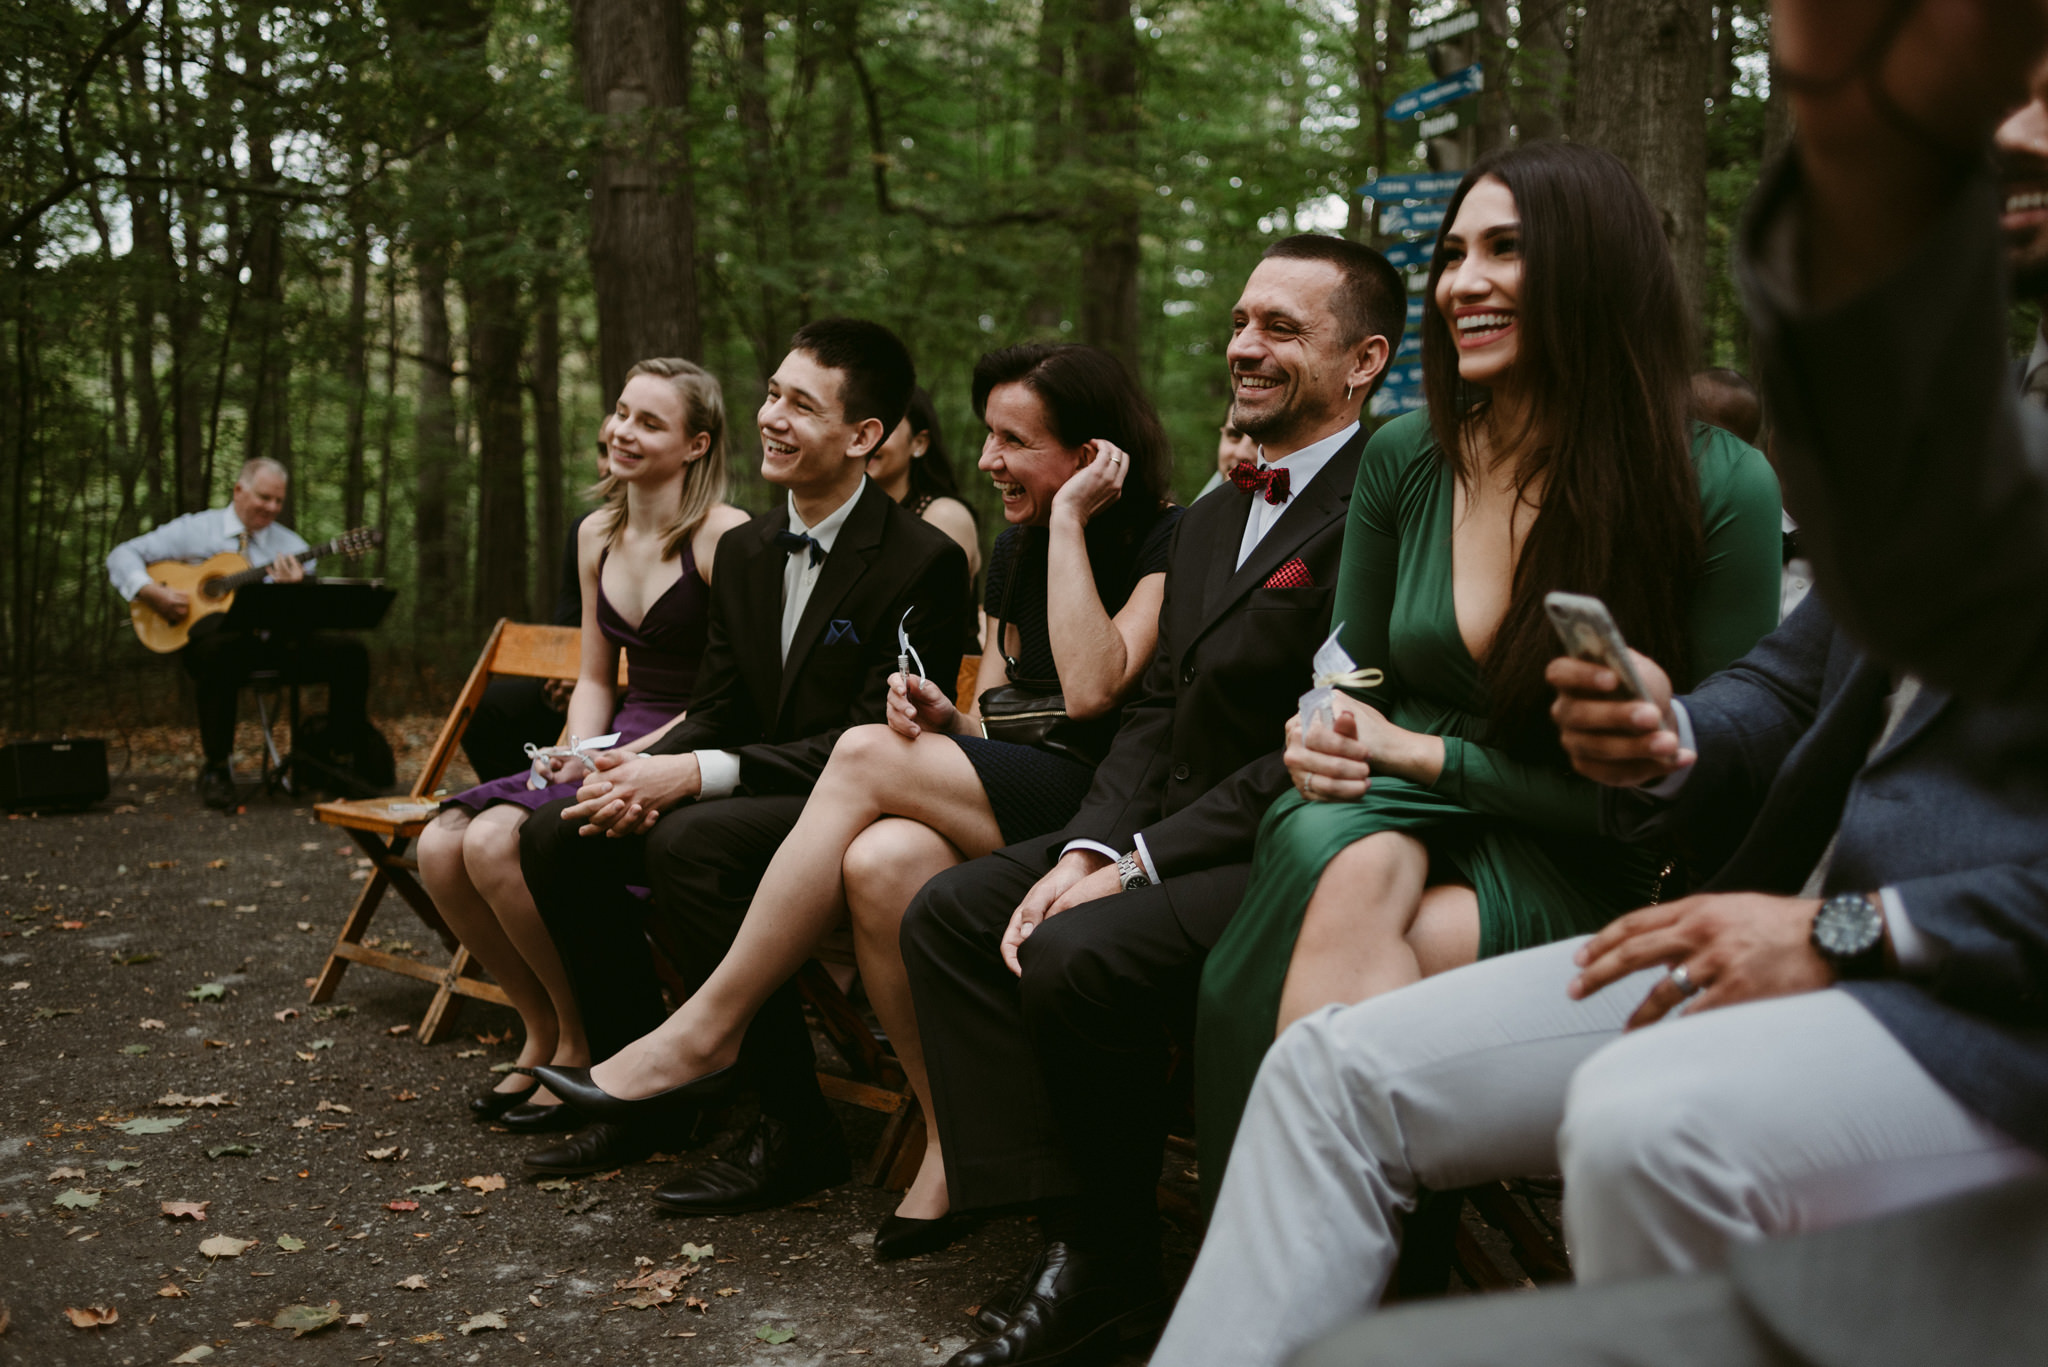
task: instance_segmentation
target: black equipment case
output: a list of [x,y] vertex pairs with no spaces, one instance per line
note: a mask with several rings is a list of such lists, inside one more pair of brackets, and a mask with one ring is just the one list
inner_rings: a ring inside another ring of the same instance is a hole
[[99,738],[22,741],[0,746],[0,807],[45,809],[83,808],[107,797],[110,789],[106,744]]

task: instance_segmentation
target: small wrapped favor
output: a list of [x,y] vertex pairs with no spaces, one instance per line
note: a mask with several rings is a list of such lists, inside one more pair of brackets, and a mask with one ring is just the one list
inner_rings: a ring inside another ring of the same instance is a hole
[[1377,668],[1360,669],[1338,641],[1345,624],[1339,623],[1315,654],[1312,661],[1312,689],[1299,698],[1298,719],[1304,732],[1318,721],[1325,725],[1334,725],[1333,699],[1338,688],[1376,688],[1384,681],[1384,673]]
[[583,741],[572,733],[569,746],[540,747],[528,742],[523,749],[533,764],[527,783],[528,790],[538,790],[550,786],[551,761],[557,758],[575,757],[583,760],[590,769],[595,769],[592,752],[612,748],[619,742],[621,733],[613,733]]

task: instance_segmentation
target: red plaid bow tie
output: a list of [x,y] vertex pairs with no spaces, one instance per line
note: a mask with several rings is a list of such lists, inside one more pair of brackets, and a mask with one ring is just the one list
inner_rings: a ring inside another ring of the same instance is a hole
[[1292,474],[1287,469],[1242,462],[1233,468],[1228,477],[1235,486],[1247,492],[1262,491],[1266,501],[1274,506],[1288,501]]

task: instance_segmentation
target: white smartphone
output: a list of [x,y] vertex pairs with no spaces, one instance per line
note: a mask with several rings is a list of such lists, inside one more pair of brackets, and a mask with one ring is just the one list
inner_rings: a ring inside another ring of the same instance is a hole
[[1546,612],[1567,653],[1574,658],[1612,669],[1621,681],[1620,692],[1637,699],[1647,699],[1648,692],[1634,667],[1625,642],[1605,604],[1597,597],[1553,591],[1543,599]]

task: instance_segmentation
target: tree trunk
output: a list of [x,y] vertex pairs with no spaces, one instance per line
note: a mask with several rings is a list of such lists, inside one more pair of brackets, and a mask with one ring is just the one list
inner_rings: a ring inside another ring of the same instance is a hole
[[686,0],[574,0],[574,37],[586,110],[604,119],[603,139],[593,178],[590,255],[598,315],[600,402],[608,405],[622,388],[626,372],[637,361],[655,356],[701,357],[702,333],[695,270],[695,228],[688,116],[695,29]]
[[1696,350],[1703,348],[1702,328],[1706,262],[1706,106],[1711,74],[1711,13],[1706,0],[1604,0],[1587,8],[1578,43],[1580,69],[1601,72],[1601,79],[1582,82],[1576,93],[1576,138],[1613,151],[1635,172],[1662,217],[1676,260]]
[[1565,39],[1572,6],[1565,0],[1532,0],[1522,6],[1518,40],[1515,118],[1523,142],[1560,137],[1568,125],[1571,93],[1571,60]]
[[366,222],[356,222],[350,262],[349,302],[345,328],[344,383],[347,393],[343,498],[343,528],[353,528],[363,525],[367,492],[365,430],[369,385],[367,354],[367,301],[370,267],[370,231]]
[[1510,29],[1507,0],[1477,0],[1476,8],[1481,20],[1475,35],[1476,60],[1482,65],[1484,86],[1475,103],[1473,148],[1476,157],[1509,146],[1513,139],[1514,116],[1508,39]]
[[[279,200],[252,196],[247,258],[251,287],[246,308],[246,350],[243,363],[247,392],[244,460],[266,456],[291,469],[289,395],[291,358],[284,309],[284,248],[283,211]],[[275,184],[280,179],[271,144],[274,131],[268,111],[276,105],[275,80],[269,69],[270,47],[252,21],[245,23],[240,44],[245,82],[250,86],[247,143],[251,181],[260,186]],[[288,486],[286,504],[280,519],[288,525],[296,519],[296,490]]]
[[537,555],[531,604],[543,614],[551,613],[561,572],[561,555],[566,532],[564,488],[564,450],[560,393],[560,327],[559,282],[551,271],[544,271],[536,284],[532,372],[535,424]]
[[375,560],[375,574],[381,578],[387,570],[390,532],[389,516],[397,403],[397,376],[399,332],[397,298],[397,262],[387,253],[384,274],[385,286],[383,307],[386,338],[382,413],[380,417],[378,491],[374,526],[386,532],[386,540],[378,545]]
[[478,510],[476,544],[476,616],[485,624],[503,616],[524,621],[528,615],[528,577],[531,561],[525,493],[525,449],[520,364],[524,340],[517,277],[496,269],[466,290],[470,393],[475,416],[478,457]]
[[454,618],[453,601],[457,586],[449,543],[450,486],[458,458],[455,429],[452,346],[446,296],[448,270],[445,243],[418,243],[414,250],[419,316],[419,369],[415,421],[415,465],[416,635],[436,638]]
[[1140,175],[1136,163],[1138,39],[1128,0],[1084,0],[1089,21],[1076,30],[1076,46],[1080,79],[1078,91],[1084,155],[1090,167],[1089,206],[1082,220],[1081,339],[1119,356],[1136,376],[1139,372]]

